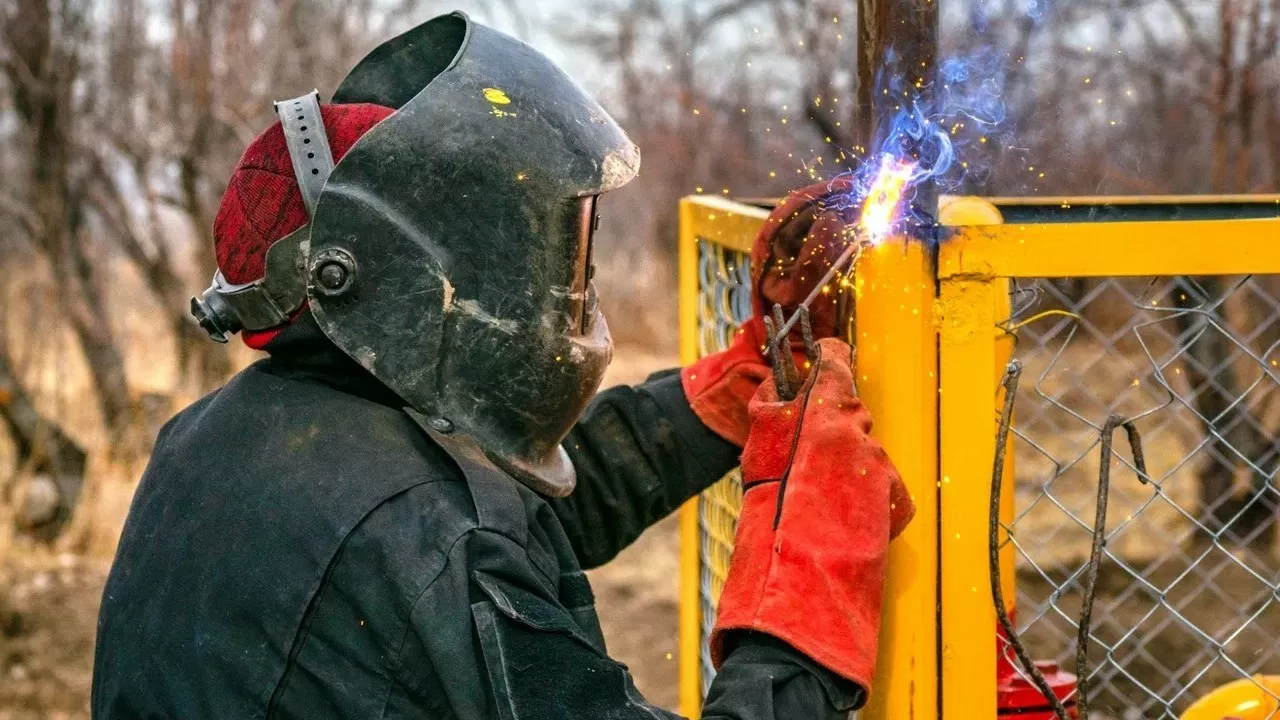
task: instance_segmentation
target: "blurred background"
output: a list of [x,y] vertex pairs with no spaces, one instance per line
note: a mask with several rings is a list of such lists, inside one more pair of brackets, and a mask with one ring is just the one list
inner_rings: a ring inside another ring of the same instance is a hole
[[[210,229],[228,174],[248,142],[273,120],[271,101],[318,88],[326,98],[353,63],[377,43],[440,12],[458,9],[538,46],[602,99],[643,151],[639,180],[607,198],[597,260],[604,303],[618,346],[608,383],[633,382],[676,361],[675,261],[678,198],[692,193],[765,198],[853,167],[866,140],[859,105],[878,68],[860,59],[858,5],[855,0],[464,0],[451,3],[404,0],[6,0],[0,4],[0,718],[86,717],[96,605],[132,491],[160,424],[256,357],[240,344],[216,345],[188,319],[188,298],[206,286],[214,268]],[[942,58],[961,58],[1000,102],[1000,125],[962,156],[966,171],[948,193],[1067,195],[1276,192],[1280,175],[1280,0],[942,0]],[[595,578],[612,651],[634,669],[643,690],[659,703],[675,706],[677,543],[667,521]]]

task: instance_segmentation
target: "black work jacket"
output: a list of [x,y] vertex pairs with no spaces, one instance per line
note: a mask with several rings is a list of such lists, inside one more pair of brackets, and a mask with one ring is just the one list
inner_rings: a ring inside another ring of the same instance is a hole
[[[546,500],[499,471],[464,437],[434,436],[413,420],[393,394],[334,348],[308,319],[272,342],[272,357],[253,365],[165,425],[135,496],[103,597],[94,670],[92,708],[96,720],[135,718],[395,718],[541,720],[564,718],[675,718],[642,699],[624,666],[608,658],[584,569],[607,562],[651,525],[732,468],[738,451],[705,429],[687,406],[677,374],[659,374],[640,386],[602,392],[564,443],[578,472],[578,488],[568,499]],[[789,647],[764,636],[740,636],[711,688],[703,718],[840,718],[863,698],[860,689],[834,677]]]

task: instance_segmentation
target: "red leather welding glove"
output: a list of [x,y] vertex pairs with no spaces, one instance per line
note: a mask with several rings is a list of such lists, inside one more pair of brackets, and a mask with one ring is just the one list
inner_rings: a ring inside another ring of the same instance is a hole
[[762,382],[771,375],[771,368],[765,359],[766,335],[761,316],[752,316],[735,334],[730,346],[725,350],[708,355],[683,369],[681,375],[682,385],[691,408],[704,425],[721,437],[740,448],[746,443],[749,422],[747,411],[748,402]]
[[[851,202],[852,180],[846,176],[834,180],[817,183],[793,191],[773,210],[757,237],[752,252],[753,313],[760,316],[771,310],[774,304],[780,304],[786,316],[790,317],[847,247],[855,241],[855,207]],[[830,292],[819,296],[808,309],[815,339],[837,336],[837,292],[833,286]]]
[[763,383],[750,405],[751,431],[742,456],[744,496],[730,567],[711,638],[711,655],[717,669],[724,659],[725,637],[734,630],[752,630],[775,636],[837,674],[870,689],[876,657],[889,541],[904,529],[914,513],[914,504],[882,447],[868,435],[872,424],[868,411],[854,395],[849,346],[835,338],[819,341],[819,359],[794,400],[780,400],[774,382]]
[[[831,264],[847,246],[848,208],[841,208],[839,200],[852,189],[849,180],[838,180],[820,183],[793,191],[776,207],[759,231],[752,250],[753,315],[734,337],[729,349],[706,356],[682,370],[682,384],[693,412],[716,434],[740,447],[745,443],[748,432],[747,404],[769,372],[763,317],[778,303],[789,318],[816,285]],[[834,293],[819,298],[810,308],[810,318],[815,340],[836,335],[836,306]],[[792,332],[792,346],[797,367],[803,375],[808,367],[799,330]]]

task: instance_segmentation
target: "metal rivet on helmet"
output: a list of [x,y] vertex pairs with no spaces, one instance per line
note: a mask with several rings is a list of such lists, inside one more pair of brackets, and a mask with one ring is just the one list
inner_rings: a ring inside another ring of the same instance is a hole
[[320,268],[319,275],[320,284],[325,288],[331,290],[335,290],[341,287],[346,283],[347,277],[347,272],[340,264],[331,262],[324,265]]
[[356,261],[347,251],[340,248],[330,248],[317,253],[312,260],[312,285],[316,292],[327,297],[339,297],[349,293],[354,289],[356,277]]

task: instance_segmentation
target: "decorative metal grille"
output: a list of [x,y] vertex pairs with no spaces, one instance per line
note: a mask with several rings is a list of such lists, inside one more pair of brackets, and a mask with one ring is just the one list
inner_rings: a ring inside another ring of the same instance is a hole
[[1025,368],[1015,408],[1016,512],[1008,531],[1017,551],[1017,623],[1033,657],[1072,666],[1098,493],[1101,431],[1112,413],[1134,421],[1141,432],[1149,478],[1139,478],[1125,441],[1117,439],[1112,464],[1104,548],[1095,598],[1088,664],[1091,719],[1176,718],[1194,701],[1226,682],[1280,671],[1280,555],[1277,548],[1277,469],[1280,465],[1280,276],[1037,280],[1014,291],[1015,319],[1061,309],[1077,316],[1047,315],[1020,328],[1015,353]]

